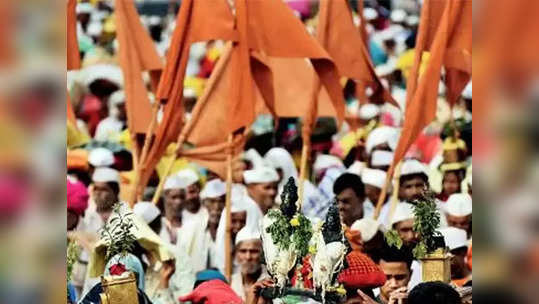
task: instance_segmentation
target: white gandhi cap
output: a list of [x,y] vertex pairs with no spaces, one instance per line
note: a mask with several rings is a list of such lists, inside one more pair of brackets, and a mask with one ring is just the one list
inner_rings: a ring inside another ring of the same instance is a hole
[[397,206],[394,214],[391,220],[391,226],[392,226],[397,223],[407,220],[414,219],[413,205],[404,202],[400,202]]
[[100,147],[101,148],[96,148],[90,151],[89,155],[88,156],[88,163],[93,166],[97,168],[98,167],[108,167],[114,164],[114,157],[113,152],[108,149]]
[[362,182],[369,185],[382,189],[385,184],[387,175],[385,171],[375,169],[365,168],[362,173],[361,176]]
[[245,171],[243,175],[245,184],[266,183],[270,183],[279,181],[279,176],[276,170],[272,168],[267,166],[255,168],[254,169]]
[[361,238],[363,242],[367,242],[371,240],[375,236],[378,231],[384,232],[383,225],[375,220],[371,218],[364,218],[355,221],[350,228],[352,230],[361,232]]
[[443,235],[446,246],[451,250],[457,249],[463,247],[468,247],[467,232],[464,230],[458,228],[452,227],[447,227],[439,230],[439,232]]
[[92,181],[95,182],[114,182],[119,184],[120,182],[120,176],[118,171],[114,169],[106,167],[98,167],[94,172],[92,177]]
[[445,209],[446,213],[452,216],[467,216],[472,214],[472,198],[469,194],[463,193],[457,193],[451,195],[445,205]]
[[226,183],[225,183],[219,179],[214,179],[212,180],[207,182],[200,194],[200,198],[202,199],[211,198],[217,198],[222,196],[226,194]]

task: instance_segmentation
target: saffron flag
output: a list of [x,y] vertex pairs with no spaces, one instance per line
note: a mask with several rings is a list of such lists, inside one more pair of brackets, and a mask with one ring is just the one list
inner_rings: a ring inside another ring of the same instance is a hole
[[158,54],[152,39],[147,31],[141,23],[140,18],[135,8],[133,0],[116,0],[115,5],[115,14],[117,29],[117,36],[119,48],[118,53],[120,66],[122,70],[124,78],[124,88],[126,96],[126,102],[127,120],[128,128],[132,134],[145,134],[152,118],[151,106],[146,87],[143,78],[143,71],[149,71],[153,88],[157,85],[163,65],[162,60]]
[[[407,85],[407,103],[402,131],[398,146],[395,152],[394,161],[391,172],[396,164],[402,159],[408,149],[422,131],[435,117],[437,105],[438,88],[442,67],[445,67],[447,79],[451,85],[448,89],[448,99],[454,98],[459,95],[471,76],[471,62],[472,0],[449,0],[441,1],[426,0],[423,5],[416,47],[416,58]],[[430,52],[430,58],[424,74],[419,75],[419,69],[421,62],[422,56],[425,51]]]

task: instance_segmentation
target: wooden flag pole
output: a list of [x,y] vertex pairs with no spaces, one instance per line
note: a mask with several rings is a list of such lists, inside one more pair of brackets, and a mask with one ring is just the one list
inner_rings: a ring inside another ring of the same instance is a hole
[[383,187],[378,201],[375,210],[374,215],[374,219],[377,220],[380,214],[381,210],[382,207],[386,199],[388,190],[391,184],[392,180],[392,175],[395,171],[396,173],[394,180],[393,196],[398,195],[398,190],[400,175],[400,168],[402,163],[400,161],[397,166],[396,170],[392,170],[392,168],[389,169],[387,173],[386,181]]
[[231,281],[232,269],[232,252],[231,227],[231,202],[232,180],[232,170],[233,148],[233,136],[231,133],[228,138],[228,143],[229,145],[227,153],[227,172],[226,187],[225,216],[226,220],[225,239],[225,276],[229,282]]
[[183,145],[186,137],[184,132],[182,132],[178,138],[175,151],[166,167],[164,172],[160,179],[158,186],[156,190],[152,199],[152,203],[157,204],[163,190],[164,184],[168,175],[169,175],[172,170],[174,164],[177,159]]
[[303,203],[304,193],[304,186],[306,178],[308,156],[310,152],[310,134],[303,134],[303,143],[301,159],[300,170],[299,182],[298,189],[298,211],[300,211],[302,207]]
[[399,162],[396,169],[395,174],[393,181],[393,192],[390,201],[390,207],[389,217],[388,219],[390,223],[392,219],[396,209],[398,202],[399,204],[398,195],[400,186],[400,182],[401,170],[402,162]]

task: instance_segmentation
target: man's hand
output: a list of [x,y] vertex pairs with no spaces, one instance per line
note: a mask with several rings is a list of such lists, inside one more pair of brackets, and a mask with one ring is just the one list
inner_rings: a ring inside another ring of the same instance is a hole
[[405,286],[406,287],[402,287],[394,291],[390,294],[390,296],[388,304],[404,304],[407,302],[408,294],[407,287]]
[[175,263],[174,259],[169,261],[164,261],[160,270],[160,281],[159,288],[164,289],[168,288],[170,279],[174,273],[175,271]]
[[357,291],[360,298],[359,304],[378,304],[377,302],[370,297],[364,293],[359,289]]
[[274,286],[274,282],[270,279],[265,279],[260,281],[259,281],[252,285],[249,291],[247,302],[247,304],[262,304],[266,303],[265,299],[261,297],[260,296],[260,292],[261,292],[263,288],[269,287],[273,287]]

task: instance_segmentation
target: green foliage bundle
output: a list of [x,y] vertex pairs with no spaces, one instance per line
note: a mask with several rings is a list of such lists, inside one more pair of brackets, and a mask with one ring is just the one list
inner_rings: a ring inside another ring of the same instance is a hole
[[269,217],[276,221],[265,230],[272,235],[272,239],[275,245],[284,250],[288,249],[292,246],[301,259],[309,253],[309,242],[313,234],[311,222],[306,217],[301,214],[296,214],[296,216],[290,220],[278,210],[271,210],[267,213]]
[[124,257],[133,249],[136,239],[131,230],[135,227],[131,217],[132,212],[120,212],[121,204],[119,203],[114,206],[110,221],[106,223],[101,232],[101,236],[108,246],[107,248],[106,259],[107,260],[118,254],[122,257]]

